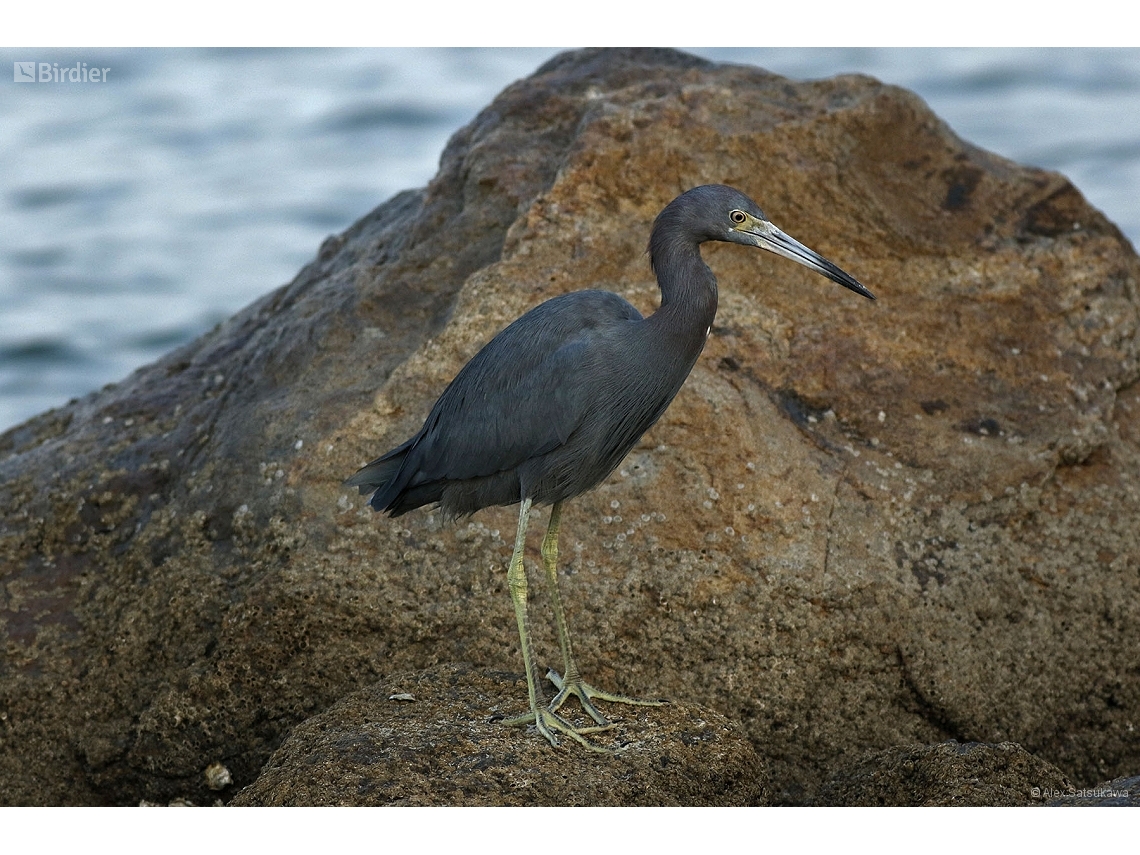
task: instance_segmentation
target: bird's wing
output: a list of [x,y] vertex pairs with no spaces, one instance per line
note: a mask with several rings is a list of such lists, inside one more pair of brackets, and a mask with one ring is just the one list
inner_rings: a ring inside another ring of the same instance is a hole
[[442,479],[457,480],[491,475],[512,469],[565,443],[591,407],[590,381],[599,350],[615,329],[641,317],[629,303],[607,292],[578,292],[543,304],[502,331],[465,366],[439,398],[409,453],[411,484]]

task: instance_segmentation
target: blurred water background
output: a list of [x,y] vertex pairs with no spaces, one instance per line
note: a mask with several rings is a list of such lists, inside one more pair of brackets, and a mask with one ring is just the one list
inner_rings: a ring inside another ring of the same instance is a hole
[[[0,431],[115,380],[212,327],[257,297],[290,280],[328,234],[339,232],[394,193],[429,181],[447,139],[510,82],[530,73],[558,51],[551,49],[416,49],[350,50],[0,50],[0,211]],[[857,71],[916,91],[965,139],[1020,162],[1061,171],[1136,244],[1140,234],[1140,49],[750,49],[689,49],[710,59],[754,64],[799,80]],[[16,83],[17,61],[108,69],[106,83]]]

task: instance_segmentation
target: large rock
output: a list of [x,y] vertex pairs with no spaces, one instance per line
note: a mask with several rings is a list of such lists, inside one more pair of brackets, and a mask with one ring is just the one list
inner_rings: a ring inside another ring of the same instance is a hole
[[553,750],[542,738],[522,738],[519,731],[500,722],[519,711],[518,697],[526,697],[525,679],[474,671],[468,666],[444,666],[397,676],[361,690],[296,727],[253,784],[242,791],[231,804],[246,806],[344,805],[361,806],[632,805],[651,806],[749,806],[766,802],[763,763],[739,729],[712,711],[677,705],[625,708],[611,730],[591,736],[598,745],[613,750],[609,755],[587,751],[568,741]]
[[[393,520],[375,516],[340,483],[358,465],[413,433],[441,388],[494,331],[537,302],[572,289],[606,286],[651,312],[657,295],[643,252],[652,218],[677,192],[704,182],[730,182],[758,199],[774,222],[855,274],[880,297],[872,304],[780,258],[725,245],[705,249],[721,284],[721,310],[704,354],[675,403],[604,486],[568,505],[563,519],[564,589],[586,678],[610,689],[707,705],[740,724],[763,758],[778,802],[801,802],[866,751],[919,742],[1017,742],[1084,787],[1140,768],[1135,712],[1140,706],[1140,542],[1138,261],[1126,239],[1060,175],[1015,165],[962,142],[913,95],[860,76],[799,84],[750,67],[717,66],[671,51],[588,51],[562,55],[506,91],[451,141],[429,187],[397,196],[323,247],[295,280],[153,367],[0,436],[0,628],[0,799],[8,803],[213,802],[205,771],[220,761],[234,778],[223,799],[250,783],[293,726],[379,678],[453,662],[521,671],[505,580],[515,509],[492,509],[453,526],[427,510]],[[558,664],[541,589],[532,598],[541,659]]]

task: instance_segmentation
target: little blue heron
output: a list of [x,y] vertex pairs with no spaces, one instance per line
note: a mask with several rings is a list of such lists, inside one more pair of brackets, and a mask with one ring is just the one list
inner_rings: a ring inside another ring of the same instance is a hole
[[[583,681],[575,664],[557,580],[557,547],[562,503],[598,485],[612,472],[647,429],[657,421],[678,392],[703,349],[717,309],[717,281],[698,250],[703,241],[723,241],[763,248],[797,262],[872,300],[872,293],[840,268],[776,228],[749,197],[724,185],[704,185],[685,192],[665,207],[654,222],[647,252],[661,292],[660,308],[646,319],[621,296],[601,290],[576,291],[545,301],[502,330],[465,365],[435,403],[421,429],[412,438],[362,468],[345,482],[371,497],[369,505],[394,517],[433,502],[450,518],[485,508],[520,503],[518,529],[507,577],[519,631],[531,712],[506,723],[532,724],[554,746],[562,733],[590,749],[604,750],[585,736],[611,726],[592,700],[644,705],[660,704],[601,691]],[[523,558],[529,516],[533,502],[553,506],[541,551],[565,670],[547,673],[558,692],[548,706],[538,689],[527,625],[527,582]],[[577,728],[557,712],[572,694],[597,725]]]

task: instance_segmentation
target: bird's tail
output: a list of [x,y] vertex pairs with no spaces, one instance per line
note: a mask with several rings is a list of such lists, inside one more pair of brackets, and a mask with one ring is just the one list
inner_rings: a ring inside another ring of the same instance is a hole
[[343,483],[347,486],[357,487],[361,495],[371,495],[368,504],[377,512],[385,511],[395,517],[427,504],[440,502],[447,483],[445,479],[425,480],[419,475],[415,466],[408,470],[404,469],[408,455],[419,439],[418,435],[363,467]]
[[369,504],[377,511],[385,510],[391,499],[387,494],[398,475],[402,466],[406,450],[401,448],[388,453],[364,466],[344,482],[345,486],[357,487],[361,495],[372,495]]

